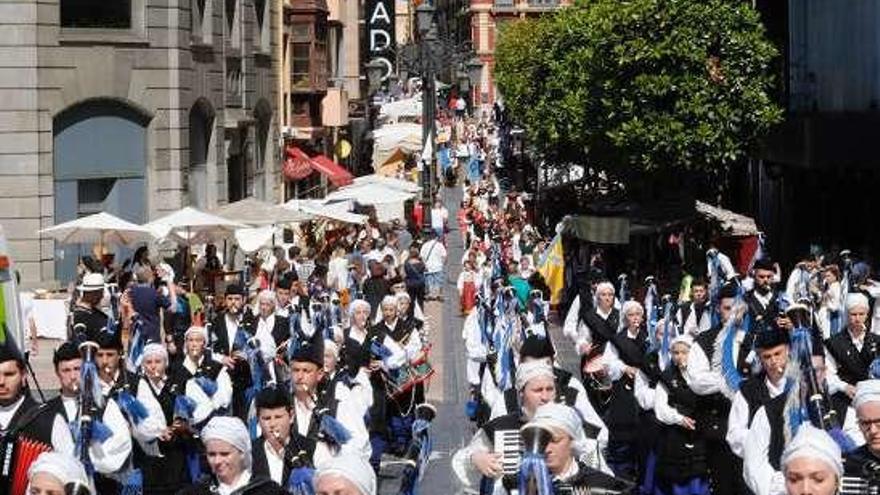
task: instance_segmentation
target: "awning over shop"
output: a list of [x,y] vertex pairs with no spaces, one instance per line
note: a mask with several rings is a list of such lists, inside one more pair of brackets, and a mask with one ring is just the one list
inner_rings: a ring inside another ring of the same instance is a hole
[[335,186],[340,187],[348,185],[352,183],[354,178],[350,172],[323,154],[311,158],[311,164],[313,168],[327,177]]
[[306,153],[299,148],[291,145],[286,147],[285,154],[285,160],[283,166],[283,170],[285,177],[289,180],[295,181],[304,179],[314,171],[316,171],[326,176],[335,186],[340,187],[351,184],[354,177],[350,172],[340,165],[324,155],[318,155],[310,158]]
[[311,161],[307,154],[299,148],[295,146],[287,146],[285,150],[285,159],[283,165],[283,173],[288,180],[295,181],[302,180],[312,173]]

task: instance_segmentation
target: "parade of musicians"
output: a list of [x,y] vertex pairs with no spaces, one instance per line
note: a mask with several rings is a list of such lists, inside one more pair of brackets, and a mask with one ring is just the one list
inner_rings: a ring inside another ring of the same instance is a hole
[[0,495],[880,495],[880,275],[880,238],[874,216],[879,181],[880,1],[846,0],[5,0],[0,3]]

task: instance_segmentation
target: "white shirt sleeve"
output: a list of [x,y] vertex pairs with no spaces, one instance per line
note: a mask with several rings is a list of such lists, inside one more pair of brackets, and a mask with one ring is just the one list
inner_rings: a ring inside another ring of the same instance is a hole
[[423,348],[423,345],[421,337],[418,331],[413,330],[410,335],[404,347],[407,362],[410,362],[418,356],[421,352]]
[[866,441],[858,425],[857,417],[854,408],[848,407],[846,410],[845,417],[843,423],[842,430],[854,443],[858,447],[865,445]]
[[832,395],[839,392],[845,393],[848,386],[848,384],[841,379],[838,374],[838,367],[836,361],[830,352],[826,349],[825,353],[826,369],[826,381],[828,385],[829,395]]
[[669,405],[668,400],[668,394],[666,388],[662,383],[658,383],[654,396],[654,409],[657,419],[664,424],[673,426],[681,424],[681,422],[684,417],[681,413]]
[[722,391],[721,383],[722,378],[719,372],[711,370],[711,364],[699,344],[692,345],[688,357],[688,363],[684,374],[689,386],[693,392],[699,395],[708,395]]
[[102,443],[92,442],[89,448],[89,454],[96,471],[105,474],[110,474],[119,470],[131,454],[132,444],[128,424],[114,400],[107,400],[102,420],[105,425],[112,431],[112,435]]
[[71,455],[74,455],[74,444],[71,432],[68,425],[60,414],[56,414],[53,423],[51,434],[51,439],[53,450]]
[[576,343],[579,336],[578,331],[580,304],[579,294],[574,299],[565,318],[563,325],[563,331],[564,335]]
[[634,394],[640,408],[644,410],[653,410],[655,398],[655,388],[650,387],[648,378],[642,371],[638,371],[634,381]]
[[[200,386],[196,383],[195,379],[191,379],[186,382],[185,389],[185,395],[197,403],[193,415],[192,422],[195,426],[205,421],[208,417],[215,409],[214,402],[202,390]],[[219,385],[218,392],[219,394]]]
[[211,399],[214,409],[226,408],[230,407],[233,390],[231,379],[226,369],[222,369],[218,375],[216,380],[217,386],[217,390]]
[[371,453],[371,448],[368,434],[364,420],[364,409],[358,400],[349,395],[344,394],[337,407],[336,418],[348,429],[351,434],[351,439],[342,446],[341,451],[349,451],[361,456],[364,461],[369,461]]
[[743,457],[744,445],[748,431],[749,411],[749,407],[747,402],[741,392],[737,392],[733,400],[728,419],[728,428],[726,436],[726,440],[734,454],[741,458]]
[[785,495],[785,480],[782,473],[773,469],[769,462],[769,445],[771,433],[771,428],[764,407],[762,407],[755,413],[744,444],[743,466],[743,477],[748,487],[756,495]]
[[577,396],[573,407],[580,413],[584,421],[601,429],[597,438],[601,448],[604,449],[607,444],[608,436],[608,429],[602,418],[598,414],[589,400],[587,393],[582,384],[577,378],[573,377],[568,381],[568,386],[577,391]]
[[164,413],[161,406],[152,393],[145,379],[141,379],[138,387],[137,398],[144,406],[148,412],[148,416],[139,425],[133,425],[132,432],[135,439],[148,451],[152,448],[148,445],[154,441],[165,431],[166,427]]
[[609,342],[605,347],[603,355],[603,361],[606,369],[612,381],[617,381],[622,377],[626,366],[620,358],[616,346],[612,343]]

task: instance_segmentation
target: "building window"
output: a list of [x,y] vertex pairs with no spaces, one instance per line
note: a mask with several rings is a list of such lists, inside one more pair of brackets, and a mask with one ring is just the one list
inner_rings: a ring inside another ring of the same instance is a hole
[[131,0],[60,0],[60,23],[63,28],[92,28],[115,29],[130,29],[132,25],[132,17]]
[[535,7],[554,7],[558,5],[558,0],[528,0],[528,5]]
[[115,178],[102,178],[98,179],[82,179],[77,181],[78,203],[78,217],[86,216],[104,211],[104,203],[112,190],[116,180]]
[[292,83],[294,86],[309,85],[310,61],[310,43],[305,43],[298,42],[293,43],[292,58]]

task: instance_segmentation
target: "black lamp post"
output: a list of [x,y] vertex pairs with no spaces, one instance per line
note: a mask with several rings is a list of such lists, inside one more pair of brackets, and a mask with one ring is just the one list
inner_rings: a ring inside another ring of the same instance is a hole
[[466,63],[467,76],[474,91],[472,99],[472,106],[475,107],[479,102],[479,96],[477,93],[481,87],[483,64],[478,57],[475,56]]
[[434,46],[437,40],[437,27],[434,21],[435,9],[429,2],[422,2],[416,9],[417,24],[420,37],[419,43],[422,74],[422,145],[430,144],[431,153],[427,156],[422,155],[422,199],[424,228],[430,228],[431,222],[431,212],[434,189],[434,179],[435,167],[434,163],[435,121],[436,93],[435,89]]

